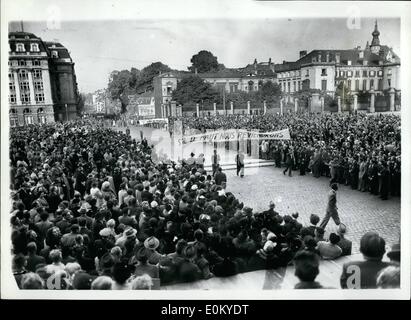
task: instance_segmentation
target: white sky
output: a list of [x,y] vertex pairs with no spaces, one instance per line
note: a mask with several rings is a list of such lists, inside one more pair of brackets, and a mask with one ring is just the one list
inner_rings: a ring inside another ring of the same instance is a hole
[[[24,30],[33,33],[47,41],[58,40],[69,49],[74,62],[80,91],[87,93],[106,87],[109,73],[113,70],[129,69],[133,67],[140,69],[153,62],[160,61],[174,69],[187,70],[192,56],[202,49],[208,50],[218,57],[218,61],[228,67],[241,67],[253,62],[255,57],[259,61],[267,61],[271,57],[274,63],[297,60],[300,50],[327,49],[348,49],[358,46],[364,47],[367,40],[371,42],[375,18],[361,18],[359,29],[348,29],[347,19],[337,18],[323,18],[319,19],[305,18],[203,19],[184,19],[170,20],[162,19],[83,21],[62,21],[58,29],[50,29],[46,21],[24,21]],[[400,55],[400,18],[381,18],[377,17],[381,43],[392,47],[396,53]],[[20,22],[9,24],[11,31],[20,30]]]

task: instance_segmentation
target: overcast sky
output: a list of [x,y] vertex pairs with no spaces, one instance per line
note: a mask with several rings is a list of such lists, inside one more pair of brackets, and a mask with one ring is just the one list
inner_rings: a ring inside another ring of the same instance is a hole
[[[242,19],[196,20],[143,20],[133,21],[129,20],[105,21],[63,21],[58,30],[48,29],[46,22],[24,22],[24,31],[32,32],[46,41],[57,40],[67,47],[73,59],[80,92],[89,93],[107,86],[109,73],[113,70],[129,69],[133,67],[140,69],[153,62],[160,61],[174,69],[187,70],[192,55],[203,49],[210,51],[218,57],[218,61],[228,67],[241,67],[253,62],[255,57],[259,61],[267,61],[271,57],[273,62],[279,63],[284,60],[293,61],[298,59],[299,50],[328,49],[348,49],[357,46],[364,47],[367,40],[371,42],[375,19],[362,18],[359,30],[347,28],[347,19],[258,19],[246,20]],[[378,23],[381,44],[390,46],[400,56],[400,19],[379,18]],[[20,23],[10,23],[10,31],[20,31]]]

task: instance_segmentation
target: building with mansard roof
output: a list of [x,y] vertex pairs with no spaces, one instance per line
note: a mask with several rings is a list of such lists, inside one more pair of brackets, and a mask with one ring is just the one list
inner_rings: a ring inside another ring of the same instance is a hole
[[276,64],[274,69],[277,74],[278,83],[281,87],[282,91],[291,101],[293,94],[303,89],[317,89],[334,96],[337,86],[342,84],[353,93],[374,91],[377,95],[382,93],[388,89],[400,90],[400,59],[396,53],[390,47],[380,44],[378,26],[376,21],[374,30],[372,33],[372,41],[370,46],[368,41],[364,48],[358,47],[346,50],[314,50],[308,53],[305,51],[300,51],[300,57],[297,61],[291,62],[284,61],[282,64]]
[[74,64],[67,49],[59,43],[46,42],[32,33],[24,32],[9,32],[9,115],[11,127],[40,123],[40,124],[76,118],[76,107],[78,99],[78,92],[76,78],[74,70]]

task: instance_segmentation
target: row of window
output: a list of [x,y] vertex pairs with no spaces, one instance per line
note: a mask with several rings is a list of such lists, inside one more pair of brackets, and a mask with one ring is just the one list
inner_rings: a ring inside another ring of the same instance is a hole
[[[36,59],[37,60],[26,60],[20,59],[22,60],[18,60],[17,63],[18,66],[39,66],[41,65],[41,61]],[[8,63],[9,66],[11,66],[13,65],[13,61],[11,60],[9,60]]]
[[[19,81],[26,80],[30,79],[29,78],[29,71],[25,69],[22,69],[17,72],[18,78]],[[42,70],[40,69],[36,69],[32,70],[32,75],[33,79],[38,80],[42,79]],[[14,74],[13,72],[9,72],[8,76],[10,82],[14,82]]]
[[[40,46],[36,43],[32,43],[31,45],[30,43],[30,52],[40,52],[39,47]],[[23,43],[17,43],[16,46],[16,52],[26,52],[26,51],[25,47]],[[51,52],[51,57],[54,58],[58,58],[58,51],[54,50],[52,51]]]
[[278,74],[278,78],[284,78],[297,76],[297,77],[301,75],[301,73],[298,69],[297,71],[292,71],[284,73],[280,73]]
[[[25,45],[22,43],[16,43],[16,52],[25,52]],[[36,43],[31,43],[30,46],[30,52],[39,52],[39,45]]]
[[[24,81],[19,83],[19,88],[21,92],[30,91],[30,86],[28,81]],[[40,91],[44,90],[43,83],[42,81],[35,81],[34,84],[34,90],[36,91]],[[9,89],[12,93],[13,92],[16,90],[16,87],[14,82],[9,82]]]
[[[302,90],[302,85],[301,81],[293,81],[292,83],[290,82],[284,82],[280,83],[282,91],[290,93],[290,92],[294,92]],[[292,90],[291,89],[291,84],[293,85]]]
[[[336,71],[335,74],[336,77],[360,77],[361,73],[360,70],[356,70],[355,72],[351,71]],[[366,70],[362,70],[362,77],[376,77],[374,76],[382,77],[383,75],[383,71],[381,70],[376,71],[374,70],[369,70],[371,71]],[[391,75],[391,69],[388,69],[387,75]]]
[[[347,87],[351,90],[357,91],[362,90],[369,90],[372,88],[376,90],[381,91],[383,90],[383,79],[378,79],[377,83],[377,87],[375,87],[375,83],[374,79],[370,79],[369,82],[367,79],[363,79],[361,83],[360,80],[356,80],[353,82],[349,79],[346,83]],[[387,78],[387,86],[390,87],[391,85],[391,80]],[[352,85],[354,82],[354,87],[353,89]]]
[[[335,71],[335,77],[353,77],[353,73],[355,78],[356,77],[360,77],[361,73],[360,70],[356,70],[354,74],[353,71]],[[376,71],[374,70],[362,70],[362,77],[373,77],[377,76],[382,77],[383,75],[383,71],[381,70]],[[296,77],[300,76],[300,72],[298,71],[295,72],[293,71],[285,73],[281,74],[281,73],[278,74],[278,78],[286,78],[291,76],[292,77],[296,76]],[[327,76],[327,70],[328,69],[325,68],[321,69],[321,76]],[[391,69],[388,69],[387,74],[389,76],[393,75]],[[309,69],[306,69],[305,77],[309,76]]]
[[[27,112],[25,111],[29,109],[25,109],[24,112],[24,123],[25,125],[29,125],[34,124],[34,117],[30,110]],[[37,123],[42,124],[46,124],[47,122],[47,118],[44,114],[44,111],[39,109],[37,116]],[[11,127],[15,127],[19,126],[19,123],[17,113],[12,113],[11,111],[10,118],[10,125]]]
[[[21,93],[20,95],[20,99],[22,104],[30,104],[31,102],[30,93]],[[36,104],[40,104],[45,102],[45,100],[44,93],[35,93],[35,100]],[[9,103],[12,104],[16,104],[17,102],[17,97],[15,93],[11,93],[10,95],[9,93]]]

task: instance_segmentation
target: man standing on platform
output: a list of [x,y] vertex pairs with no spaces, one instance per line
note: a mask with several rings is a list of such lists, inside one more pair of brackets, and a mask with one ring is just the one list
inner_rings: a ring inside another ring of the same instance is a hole
[[237,173],[237,177],[240,173],[240,177],[243,178],[244,176],[244,156],[243,152],[239,150],[237,155],[236,156],[236,161]]
[[332,217],[334,221],[337,226],[340,225],[340,219],[338,213],[338,209],[336,205],[337,200],[336,197],[336,193],[338,189],[338,185],[335,183],[331,184],[331,189],[328,195],[328,201],[327,205],[326,214],[320,225],[321,228],[325,229],[326,226]]
[[214,154],[211,156],[212,168],[213,173],[211,174],[214,176],[216,172],[218,167],[219,167],[220,159],[220,155],[217,154],[217,150],[215,148],[214,150]]

